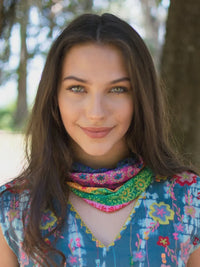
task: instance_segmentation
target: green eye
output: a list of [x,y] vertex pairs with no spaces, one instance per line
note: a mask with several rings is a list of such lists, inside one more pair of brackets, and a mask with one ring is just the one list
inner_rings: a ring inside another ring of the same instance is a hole
[[115,87],[111,89],[112,94],[113,93],[117,93],[118,94],[123,93],[128,91],[126,87]]
[[73,92],[76,93],[81,93],[85,91],[84,88],[84,87],[78,85],[76,86],[72,86],[68,88],[68,90]]

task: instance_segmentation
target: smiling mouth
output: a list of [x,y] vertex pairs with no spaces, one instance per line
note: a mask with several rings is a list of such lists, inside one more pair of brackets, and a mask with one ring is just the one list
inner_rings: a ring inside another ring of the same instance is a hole
[[86,135],[92,138],[102,138],[108,135],[110,132],[114,127],[80,127],[84,132]]

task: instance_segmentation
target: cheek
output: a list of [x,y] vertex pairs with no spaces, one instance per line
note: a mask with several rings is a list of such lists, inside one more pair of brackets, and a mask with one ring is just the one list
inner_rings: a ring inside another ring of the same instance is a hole
[[129,126],[131,122],[133,115],[133,103],[131,102],[127,102],[123,104],[119,110],[118,117],[120,120],[124,125],[128,125]]
[[69,126],[68,127],[73,124],[76,120],[77,119],[74,112],[72,110],[68,109],[64,109],[64,111],[62,108],[61,115],[61,116],[63,123],[65,126],[65,127]]
[[65,127],[65,129],[68,125],[72,124],[71,123],[74,119],[74,117],[75,113],[73,108],[71,104],[69,103],[71,102],[65,101],[67,100],[61,97],[59,99],[58,97],[58,102],[60,113],[63,123]]

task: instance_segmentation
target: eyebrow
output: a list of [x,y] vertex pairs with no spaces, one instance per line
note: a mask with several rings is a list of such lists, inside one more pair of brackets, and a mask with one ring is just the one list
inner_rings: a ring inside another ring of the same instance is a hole
[[[63,81],[68,80],[73,80],[84,83],[89,83],[88,81],[78,77],[72,75],[70,76],[66,76],[63,80]],[[110,84],[113,84],[124,81],[129,81],[130,83],[130,78],[128,77],[121,77],[123,78],[116,79],[110,82]]]
[[63,81],[68,80],[74,80],[85,83],[88,83],[88,81],[77,77],[75,76],[68,76],[64,78]]

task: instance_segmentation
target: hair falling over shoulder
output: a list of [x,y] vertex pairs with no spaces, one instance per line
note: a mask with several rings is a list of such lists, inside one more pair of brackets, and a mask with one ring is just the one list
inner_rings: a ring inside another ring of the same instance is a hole
[[[121,50],[125,59],[130,77],[132,88],[132,93],[134,105],[134,113],[131,125],[127,133],[127,141],[131,150],[143,157],[145,163],[157,174],[164,176],[169,176],[187,169],[179,161],[169,146],[167,136],[166,115],[164,109],[164,102],[161,90],[156,75],[152,59],[142,39],[132,27],[122,20],[113,15],[109,14],[98,15],[92,14],[84,14],[70,23],[58,37],[53,44],[48,55],[39,86],[27,132],[27,154],[28,164],[27,168],[18,178],[19,185],[22,181],[30,192],[30,205],[28,222],[25,226],[25,219],[24,222],[24,239],[23,248],[28,256],[40,262],[41,266],[64,266],[65,260],[65,256],[60,252],[49,246],[45,241],[45,236],[41,236],[40,223],[43,211],[46,209],[52,210],[58,219],[57,227],[53,231],[59,230],[64,224],[66,219],[66,207],[68,196],[68,189],[66,185],[71,164],[73,160],[69,146],[69,139],[62,122],[58,107],[57,95],[60,81],[64,57],[68,52],[72,46],[88,42],[107,44],[112,44]],[[55,262],[50,258],[54,253],[60,256],[60,264]],[[55,205],[60,208],[55,209]]]

